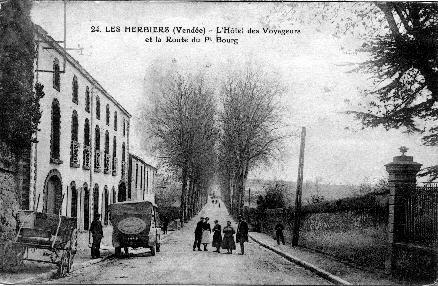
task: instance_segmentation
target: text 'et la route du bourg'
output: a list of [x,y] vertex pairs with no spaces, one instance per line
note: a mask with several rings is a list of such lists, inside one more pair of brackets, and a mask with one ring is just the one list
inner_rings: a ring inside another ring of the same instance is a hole
[[[298,34],[302,31],[298,29],[278,29],[264,28],[260,29],[252,28],[247,29],[234,27],[216,27],[216,30],[210,29],[208,30],[204,27],[196,27],[186,28],[179,26],[172,27],[166,26],[105,26],[103,30],[98,26],[91,26],[91,32],[121,33],[119,32],[130,33],[145,33],[158,34],[158,35],[146,37],[144,41],[149,43],[154,42],[177,43],[187,43],[191,42],[198,43],[202,42],[206,43],[211,42],[221,43],[238,44],[238,38],[231,36],[242,34],[262,34],[283,35]],[[209,33],[215,33],[215,37],[206,35],[207,31]],[[162,34],[172,33],[179,36],[175,37],[175,36],[164,35]],[[185,36],[190,36],[194,36],[190,39]],[[162,35],[166,37],[161,38]]]

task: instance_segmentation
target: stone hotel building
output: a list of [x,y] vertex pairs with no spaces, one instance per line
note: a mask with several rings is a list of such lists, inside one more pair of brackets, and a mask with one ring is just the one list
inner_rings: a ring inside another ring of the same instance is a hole
[[87,231],[95,213],[102,214],[103,223],[108,224],[108,205],[114,202],[127,200],[129,145],[129,129],[131,115],[71,56],[51,37],[40,26],[35,26],[35,32],[37,56],[35,63],[35,80],[43,84],[45,95],[41,102],[42,117],[36,137],[39,142],[32,145],[29,204],[28,209],[65,215],[78,218],[78,228]]

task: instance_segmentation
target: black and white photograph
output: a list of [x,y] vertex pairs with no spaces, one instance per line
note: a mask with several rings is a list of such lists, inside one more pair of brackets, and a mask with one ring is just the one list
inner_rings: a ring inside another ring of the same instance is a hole
[[19,285],[75,284],[208,285],[438,285],[438,2],[322,2],[170,1],[0,0],[0,283]]

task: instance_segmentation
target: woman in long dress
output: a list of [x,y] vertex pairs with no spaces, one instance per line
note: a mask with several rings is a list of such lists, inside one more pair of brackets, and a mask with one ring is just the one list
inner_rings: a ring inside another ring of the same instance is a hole
[[218,220],[215,220],[214,222],[215,224],[212,231],[213,231],[213,238],[212,247],[217,247],[215,248],[218,250],[214,251],[220,253],[220,249],[222,241],[221,226],[222,225],[218,224]]
[[208,245],[211,241],[210,234],[211,236],[211,228],[209,223],[208,222],[209,218],[207,217],[206,217],[203,225],[203,229],[201,242],[204,246],[204,251],[208,251],[207,248],[207,243]]
[[232,250],[236,249],[236,247],[234,239],[235,230],[234,229],[231,225],[231,221],[227,221],[227,225],[223,230],[224,235],[223,237],[222,244],[222,248],[227,249],[227,253],[230,254],[232,254]]

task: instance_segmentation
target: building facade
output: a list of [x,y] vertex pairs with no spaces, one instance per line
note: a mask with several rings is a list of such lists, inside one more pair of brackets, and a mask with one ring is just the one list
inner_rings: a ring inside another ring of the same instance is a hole
[[36,137],[39,142],[32,145],[29,209],[51,213],[55,213],[78,218],[78,229],[88,230],[94,214],[102,214],[102,223],[107,224],[109,219],[108,205],[114,202],[127,200],[128,167],[130,114],[72,57],[52,38],[41,27],[35,26],[35,32],[37,56],[35,63],[35,81],[43,83],[45,95],[41,100],[42,117]]
[[151,201],[155,203],[154,185],[157,169],[151,165],[146,163],[143,159],[133,154],[129,154],[129,163],[128,176],[129,180],[128,185],[128,199],[133,200],[139,200],[137,201],[146,200]]

